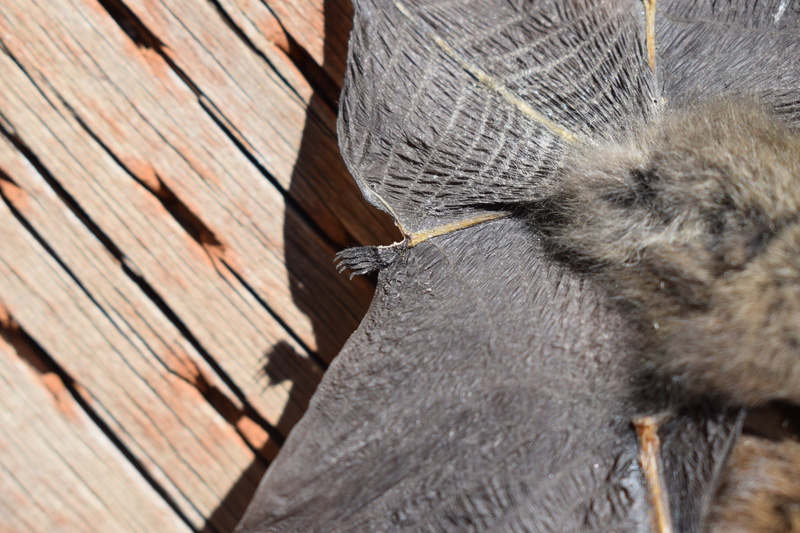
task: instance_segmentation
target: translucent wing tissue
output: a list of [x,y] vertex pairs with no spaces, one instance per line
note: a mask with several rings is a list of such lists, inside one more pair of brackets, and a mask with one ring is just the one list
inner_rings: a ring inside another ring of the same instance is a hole
[[344,158],[369,202],[392,215],[408,235],[468,217],[477,210],[526,199],[536,184],[551,174],[558,164],[565,144],[578,138],[589,138],[620,127],[630,119],[646,117],[656,110],[654,75],[647,65],[644,43],[644,20],[636,3],[624,0],[612,2],[502,2],[491,0],[435,3],[371,0],[357,3],[339,125],[340,141]]

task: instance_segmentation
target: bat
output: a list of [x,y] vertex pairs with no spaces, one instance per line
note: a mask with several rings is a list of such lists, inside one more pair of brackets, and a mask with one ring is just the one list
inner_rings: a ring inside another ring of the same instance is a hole
[[357,274],[379,269],[377,291],[367,316],[328,370],[305,415],[266,474],[237,531],[800,531],[797,428],[798,412],[798,211],[800,88],[800,58],[800,7],[789,2],[521,1],[478,0],[455,2],[358,0],[338,124],[343,157],[366,199],[392,216],[405,238],[401,243],[343,251],[340,264]]

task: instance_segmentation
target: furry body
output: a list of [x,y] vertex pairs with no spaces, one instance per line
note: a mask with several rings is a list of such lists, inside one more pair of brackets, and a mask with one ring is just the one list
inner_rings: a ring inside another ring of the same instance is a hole
[[800,533],[800,485],[797,481],[800,477],[800,443],[790,439],[774,441],[746,436],[737,443],[729,460],[726,475],[713,508],[709,529],[713,533]]
[[671,112],[622,141],[579,148],[568,159],[551,195],[546,199],[549,232],[559,252],[598,274],[609,291],[628,305],[644,331],[645,349],[655,370],[695,393],[716,395],[733,403],[757,404],[776,399],[800,402],[800,137],[754,101],[727,98]]

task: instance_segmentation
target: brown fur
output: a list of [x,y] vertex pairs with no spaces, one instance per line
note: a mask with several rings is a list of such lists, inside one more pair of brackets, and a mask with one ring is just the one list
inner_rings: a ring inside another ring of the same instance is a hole
[[710,514],[708,532],[715,533],[800,533],[800,446],[799,442],[789,439],[776,442],[761,438],[749,436],[739,440],[732,453],[723,482]]
[[718,395],[734,403],[760,404],[775,398],[800,403],[800,138],[754,101],[728,98],[665,114],[657,123],[641,128],[628,138],[598,146],[584,147],[569,156],[553,196],[545,203],[553,206],[550,233],[561,252],[582,263],[591,265],[612,293],[629,305],[644,328],[653,367],[697,393]]

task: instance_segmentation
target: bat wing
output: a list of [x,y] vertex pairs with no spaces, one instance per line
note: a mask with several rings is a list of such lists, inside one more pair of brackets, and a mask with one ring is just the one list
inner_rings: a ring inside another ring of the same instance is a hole
[[713,95],[734,93],[755,94],[771,105],[791,123],[800,126],[800,61],[800,6],[788,0],[752,2],[746,0],[689,2],[658,0],[655,27],[657,76],[648,65],[644,9],[638,0],[580,1],[517,1],[417,2],[406,0],[365,0],[357,2],[339,123],[343,158],[369,202],[392,215],[405,234],[418,233],[527,199],[543,186],[560,161],[565,145],[577,139],[594,139],[655,115],[664,103],[678,104]]
[[771,106],[788,122],[796,127],[800,127],[800,51],[800,4],[787,0],[771,0],[755,2],[740,0],[721,2],[707,0],[695,2],[659,0],[656,21],[656,45],[659,57],[659,85],[666,99],[679,103],[716,94],[755,94]]
[[[548,258],[522,220],[502,219],[431,239],[411,249],[381,274],[375,298],[366,318],[328,370],[308,410],[269,469],[242,524],[242,531],[627,531],[648,531],[651,521],[631,418],[649,407],[631,378],[640,374],[628,324],[604,296],[582,277]],[[678,489],[676,525],[700,523],[721,464],[739,430],[734,414],[710,410],[675,417],[664,435],[670,489]]]
[[523,201],[559,164],[565,143],[620,128],[628,119],[647,117],[655,111],[655,77],[647,65],[643,17],[636,1],[519,1],[473,0],[462,2],[425,2],[402,0],[363,0],[356,3],[347,70],[340,108],[339,136],[344,159],[368,201],[392,215],[406,235],[465,219],[498,205]]
[[[630,324],[595,286],[545,254],[541,242],[524,222],[510,217],[436,237],[404,251],[381,275],[370,312],[326,374],[307,412],[265,477],[238,531],[369,531],[404,530],[649,531],[649,508],[631,419],[658,410],[658,398],[643,396],[636,344]],[[343,156],[368,201],[391,214],[407,236],[526,200],[552,176],[568,143],[603,136],[656,114],[664,103],[729,92],[756,92],[793,122],[798,118],[797,7],[786,2],[660,2],[655,28],[656,70],[648,65],[644,9],[638,1],[430,2],[359,0],[356,6],[339,127]],[[662,430],[665,479],[676,531],[702,531],[724,462],[741,428],[741,414],[706,407],[688,409],[674,416]]]

